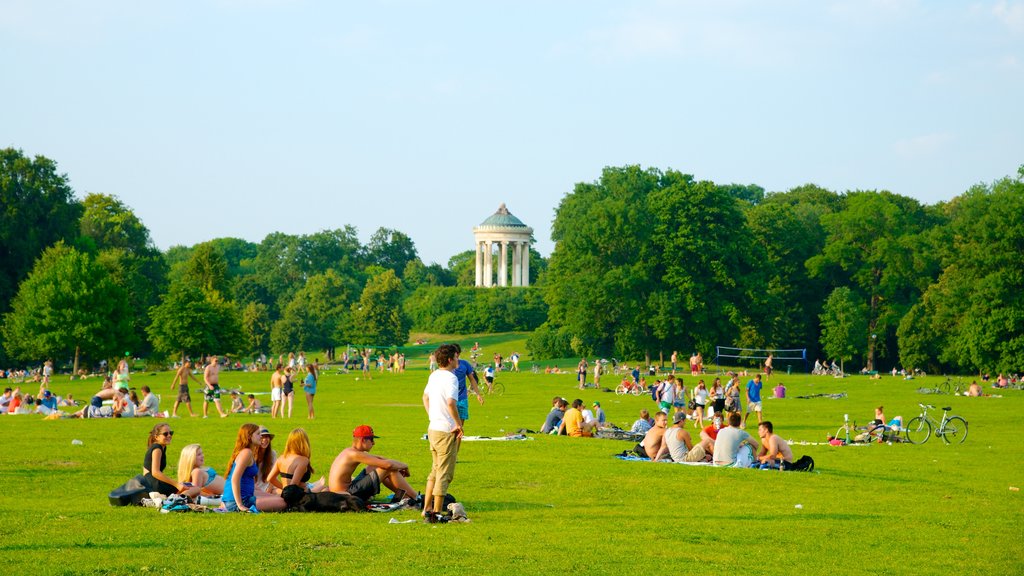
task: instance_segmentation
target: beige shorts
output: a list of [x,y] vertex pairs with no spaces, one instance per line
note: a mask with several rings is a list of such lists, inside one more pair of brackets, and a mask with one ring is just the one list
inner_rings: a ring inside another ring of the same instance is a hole
[[748,403],[746,412],[762,412],[762,406],[760,402],[752,403]]

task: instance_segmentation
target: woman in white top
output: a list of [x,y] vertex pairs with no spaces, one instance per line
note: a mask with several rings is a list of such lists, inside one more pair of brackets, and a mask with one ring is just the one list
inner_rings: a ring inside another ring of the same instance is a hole
[[705,407],[708,401],[709,393],[703,380],[700,380],[696,388],[693,393],[693,398],[695,405],[693,416],[696,428],[700,431],[703,427],[703,419],[705,411]]

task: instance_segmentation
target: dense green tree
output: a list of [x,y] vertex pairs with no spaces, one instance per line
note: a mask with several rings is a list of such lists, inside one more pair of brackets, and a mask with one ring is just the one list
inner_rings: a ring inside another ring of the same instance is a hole
[[413,329],[424,332],[458,334],[490,332],[524,331],[533,330],[546,320],[547,307],[543,300],[541,291],[535,287],[497,288],[491,289],[460,287],[422,286],[405,298],[403,306]]
[[867,306],[849,288],[841,287],[834,289],[825,302],[821,315],[821,346],[828,358],[838,358],[845,362],[863,354],[862,336],[868,325]]
[[154,346],[157,350],[167,354],[185,356],[211,354],[232,354],[242,352],[246,347],[247,341],[242,322],[242,315],[233,302],[226,300],[218,291],[205,291],[195,284],[183,281],[172,283],[168,292],[161,297],[161,303],[150,310],[151,323],[147,331]]
[[809,259],[807,264],[812,276],[828,279],[833,286],[848,286],[866,306],[868,321],[860,338],[859,353],[865,357],[868,368],[873,369],[876,351],[884,356],[894,346],[898,322],[920,296],[924,288],[936,272],[935,262],[927,258],[920,258],[921,235],[935,224],[933,213],[926,210],[915,200],[884,191],[880,192],[852,192],[846,195],[844,210],[822,216],[822,222],[828,234],[822,253]]
[[96,261],[107,269],[112,279],[125,290],[128,296],[128,305],[126,312],[130,316],[134,338],[125,344],[138,353],[145,353],[148,349],[145,329],[148,324],[148,309],[158,303],[159,296],[167,284],[167,267],[163,256],[151,240],[149,231],[137,216],[116,197],[102,194],[89,194],[83,202],[84,211],[81,220],[80,233],[96,251]]
[[268,308],[265,304],[258,302],[248,302],[242,310],[242,327],[245,334],[249,352],[255,355],[264,354],[270,352],[270,340],[272,325],[269,314]]
[[901,358],[906,365],[915,367],[939,362],[943,367],[984,372],[1016,372],[1024,368],[1024,228],[1018,223],[1024,212],[1024,166],[1016,179],[1003,179],[990,186],[976,186],[944,207],[950,217],[949,234],[951,245],[945,256],[945,267],[938,280],[929,286],[921,299],[901,322],[899,333]]
[[327,350],[329,358],[333,358],[333,349],[345,339],[345,329],[348,325],[349,310],[358,289],[350,279],[342,277],[331,269],[310,277],[303,288],[299,290],[285,308],[280,319],[274,323],[271,338],[271,346],[275,352],[303,350]]
[[757,244],[758,265],[752,272],[759,285],[750,301],[753,306],[738,344],[753,348],[776,347],[807,347],[811,356],[817,355],[821,306],[829,289],[824,278],[811,277],[805,265],[806,261],[821,252],[825,245],[826,233],[820,218],[841,206],[838,195],[812,185],[807,185],[782,193],[768,195],[764,201],[746,212],[750,234]]
[[26,158],[21,150],[7,148],[0,150],[0,256],[0,313],[7,310],[20,282],[25,278],[44,249],[60,240],[73,241],[78,235],[79,221],[82,211],[81,205],[75,200],[66,175],[58,173],[56,163],[42,156]]
[[455,286],[455,277],[449,270],[436,263],[426,266],[422,261],[417,258],[408,262],[401,277],[408,294],[423,286]]
[[80,353],[94,360],[116,355],[131,337],[131,320],[126,293],[109,275],[105,269],[85,254],[60,242],[43,252],[29,275],[20,286],[10,313],[4,315],[3,332],[5,349],[13,357],[25,360],[42,360],[48,357],[62,357],[73,353],[76,373]]
[[197,287],[207,293],[216,293],[222,298],[229,297],[232,293],[232,284],[228,274],[228,264],[220,250],[211,242],[197,244],[193,249],[188,261],[186,262],[181,281]]
[[367,262],[392,270],[401,278],[408,263],[418,259],[417,251],[414,243],[408,235],[396,230],[380,227],[371,237],[366,247]]
[[409,323],[404,313],[401,300],[403,291],[402,284],[391,269],[369,277],[358,301],[351,306],[351,338],[356,342],[381,346],[400,346],[408,341]]

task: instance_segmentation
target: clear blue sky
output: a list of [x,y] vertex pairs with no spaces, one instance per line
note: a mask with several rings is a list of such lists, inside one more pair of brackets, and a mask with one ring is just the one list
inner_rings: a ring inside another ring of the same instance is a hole
[[631,164],[678,170],[721,183],[756,183],[774,192],[811,182],[833,190],[886,189],[930,203],[953,198],[973,184],[1015,174],[1024,157],[1024,2],[870,1],[471,1],[103,1],[0,0],[0,53],[4,54],[0,96],[0,144],[55,159],[80,197],[91,191],[117,195],[143,219],[160,249],[228,235],[258,241],[273,230],[298,234],[353,224],[364,242],[381,225],[410,234],[424,260],[441,262],[472,246],[471,229],[503,203],[534,229],[540,252],[551,254],[550,226],[557,204],[576,182],[597,180],[603,167]]

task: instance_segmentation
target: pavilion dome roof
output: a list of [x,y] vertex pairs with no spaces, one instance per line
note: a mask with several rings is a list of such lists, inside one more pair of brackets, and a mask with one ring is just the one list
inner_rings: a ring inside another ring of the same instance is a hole
[[502,227],[527,228],[527,226],[518,218],[510,213],[503,202],[494,214],[490,216],[481,223],[478,227]]

